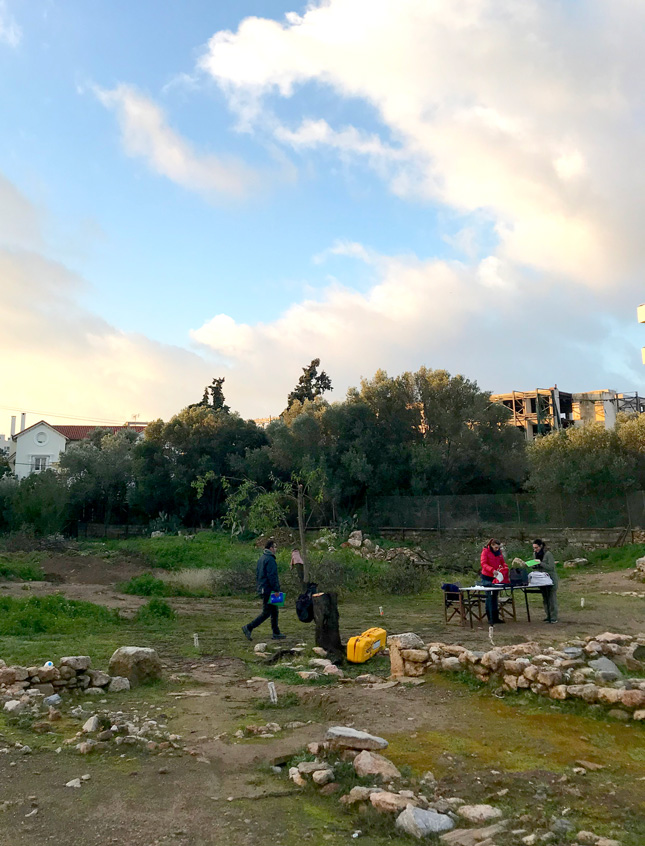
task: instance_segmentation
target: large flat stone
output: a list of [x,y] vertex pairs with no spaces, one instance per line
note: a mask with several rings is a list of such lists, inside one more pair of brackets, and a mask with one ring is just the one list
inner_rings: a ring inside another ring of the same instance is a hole
[[589,662],[589,666],[594,669],[598,673],[602,673],[602,679],[606,681],[615,681],[621,678],[621,672],[615,663],[605,656],[602,656]]
[[401,649],[423,649],[425,645],[422,639],[418,635],[413,632],[407,632],[399,634],[392,635],[387,638],[387,645],[394,643]]
[[109,663],[109,672],[111,676],[126,677],[133,686],[146,682],[159,680],[162,675],[161,663],[155,650],[151,648],[137,647],[119,647],[113,654]]
[[385,739],[368,733],[344,726],[333,726],[328,729],[325,736],[325,740],[329,742],[332,747],[362,750],[381,750],[387,748],[388,743]]

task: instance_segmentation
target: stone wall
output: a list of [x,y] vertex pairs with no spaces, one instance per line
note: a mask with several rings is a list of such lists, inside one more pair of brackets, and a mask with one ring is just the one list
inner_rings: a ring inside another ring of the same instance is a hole
[[568,641],[558,649],[551,647],[542,648],[535,642],[496,647],[485,652],[472,650],[460,645],[433,642],[425,644],[413,633],[391,636],[388,640],[392,678],[417,677],[433,671],[468,672],[484,683],[490,683],[507,691],[526,691],[556,700],[578,699],[592,705],[608,707],[611,715],[620,719],[645,720],[645,678],[629,677],[629,672],[645,672],[645,633],[635,636],[606,632],[597,636]]
[[42,695],[46,697],[66,691],[76,690],[87,695],[96,695],[130,689],[129,679],[119,676],[112,676],[105,672],[91,668],[91,660],[89,656],[63,656],[56,665],[50,662],[40,667],[8,666],[0,658],[0,700],[10,700],[26,695]]

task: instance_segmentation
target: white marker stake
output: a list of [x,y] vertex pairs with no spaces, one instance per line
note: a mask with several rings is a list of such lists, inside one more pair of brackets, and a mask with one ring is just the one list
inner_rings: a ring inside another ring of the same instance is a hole
[[277,693],[274,682],[268,682],[268,689],[271,703],[277,706],[278,700]]
[[489,626],[489,639],[492,646],[495,646],[493,638],[494,630],[494,626],[490,625]]
[[199,638],[198,633],[194,633],[193,635],[194,647],[197,649],[199,649]]
[[585,600],[583,596],[580,601],[580,607],[583,608],[585,607]]
[[379,606],[379,612],[380,616],[383,616],[383,607],[381,606]]

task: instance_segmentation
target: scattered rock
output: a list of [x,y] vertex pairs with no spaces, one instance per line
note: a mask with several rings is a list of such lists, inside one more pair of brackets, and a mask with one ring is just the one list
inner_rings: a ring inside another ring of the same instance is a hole
[[410,804],[415,804],[408,797],[404,797],[399,794],[386,791],[370,794],[369,800],[373,807],[378,811],[384,813],[396,813],[405,809]]
[[448,815],[440,814],[435,811],[422,809],[409,805],[397,818],[395,826],[405,832],[420,839],[429,835],[449,831],[454,828],[454,822]]
[[503,816],[502,811],[490,805],[484,804],[476,805],[464,805],[458,808],[457,813],[469,822],[474,824],[478,824],[488,822],[499,819]]
[[354,786],[348,794],[340,798],[341,803],[350,805],[355,803],[369,801],[370,797],[372,793],[383,792],[383,788],[374,787]]
[[340,791],[341,787],[338,783],[332,782],[323,786],[320,791],[320,794],[324,796],[329,796],[334,794]]
[[334,777],[332,769],[325,768],[314,771],[312,775],[312,779],[314,783],[320,786],[324,786],[332,781]]
[[82,785],[81,779],[79,778],[75,778],[66,783],[65,785],[67,788],[71,788],[80,789]]
[[289,778],[298,786],[302,787],[306,785],[306,781],[304,777],[300,773],[297,767],[291,767],[289,771]]
[[326,658],[327,656],[327,652],[324,648],[316,646],[312,648],[312,652],[316,655],[321,658]]
[[383,738],[345,726],[333,726],[328,729],[325,736],[325,740],[329,743],[331,747],[338,749],[379,750],[387,748],[388,742]]
[[22,702],[19,700],[10,700],[4,703],[4,711],[11,714],[15,714],[19,713],[24,710],[27,706],[27,704]]
[[131,685],[135,686],[146,682],[159,680],[162,676],[162,669],[160,660],[155,650],[151,648],[137,647],[127,647],[119,647],[113,654],[109,663],[109,671],[112,676],[117,676],[127,678]]
[[265,653],[268,647],[268,645],[266,642],[262,642],[257,644],[254,646],[254,652],[257,653]]
[[367,750],[363,750],[353,761],[353,765],[356,772],[359,777],[372,776],[378,776],[384,780],[388,780],[401,777],[401,773],[391,761],[383,756]]
[[127,678],[120,676],[114,676],[111,680],[107,689],[109,693],[116,693],[130,690],[130,682]]
[[97,715],[94,715],[88,719],[82,727],[82,731],[86,733],[93,733],[98,732],[101,728],[101,721]]
[[440,835],[440,840],[449,846],[493,846],[493,842],[492,838],[503,831],[505,827],[505,823],[499,823],[484,828],[472,829],[459,829]]

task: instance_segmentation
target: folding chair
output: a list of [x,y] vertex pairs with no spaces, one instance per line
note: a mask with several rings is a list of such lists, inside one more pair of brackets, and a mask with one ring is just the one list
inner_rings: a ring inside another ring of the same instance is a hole
[[464,600],[464,596],[458,585],[452,584],[445,584],[441,587],[444,597],[444,615],[445,623],[448,624],[455,616],[459,616],[459,623],[462,627],[466,625],[466,611],[467,607]]

